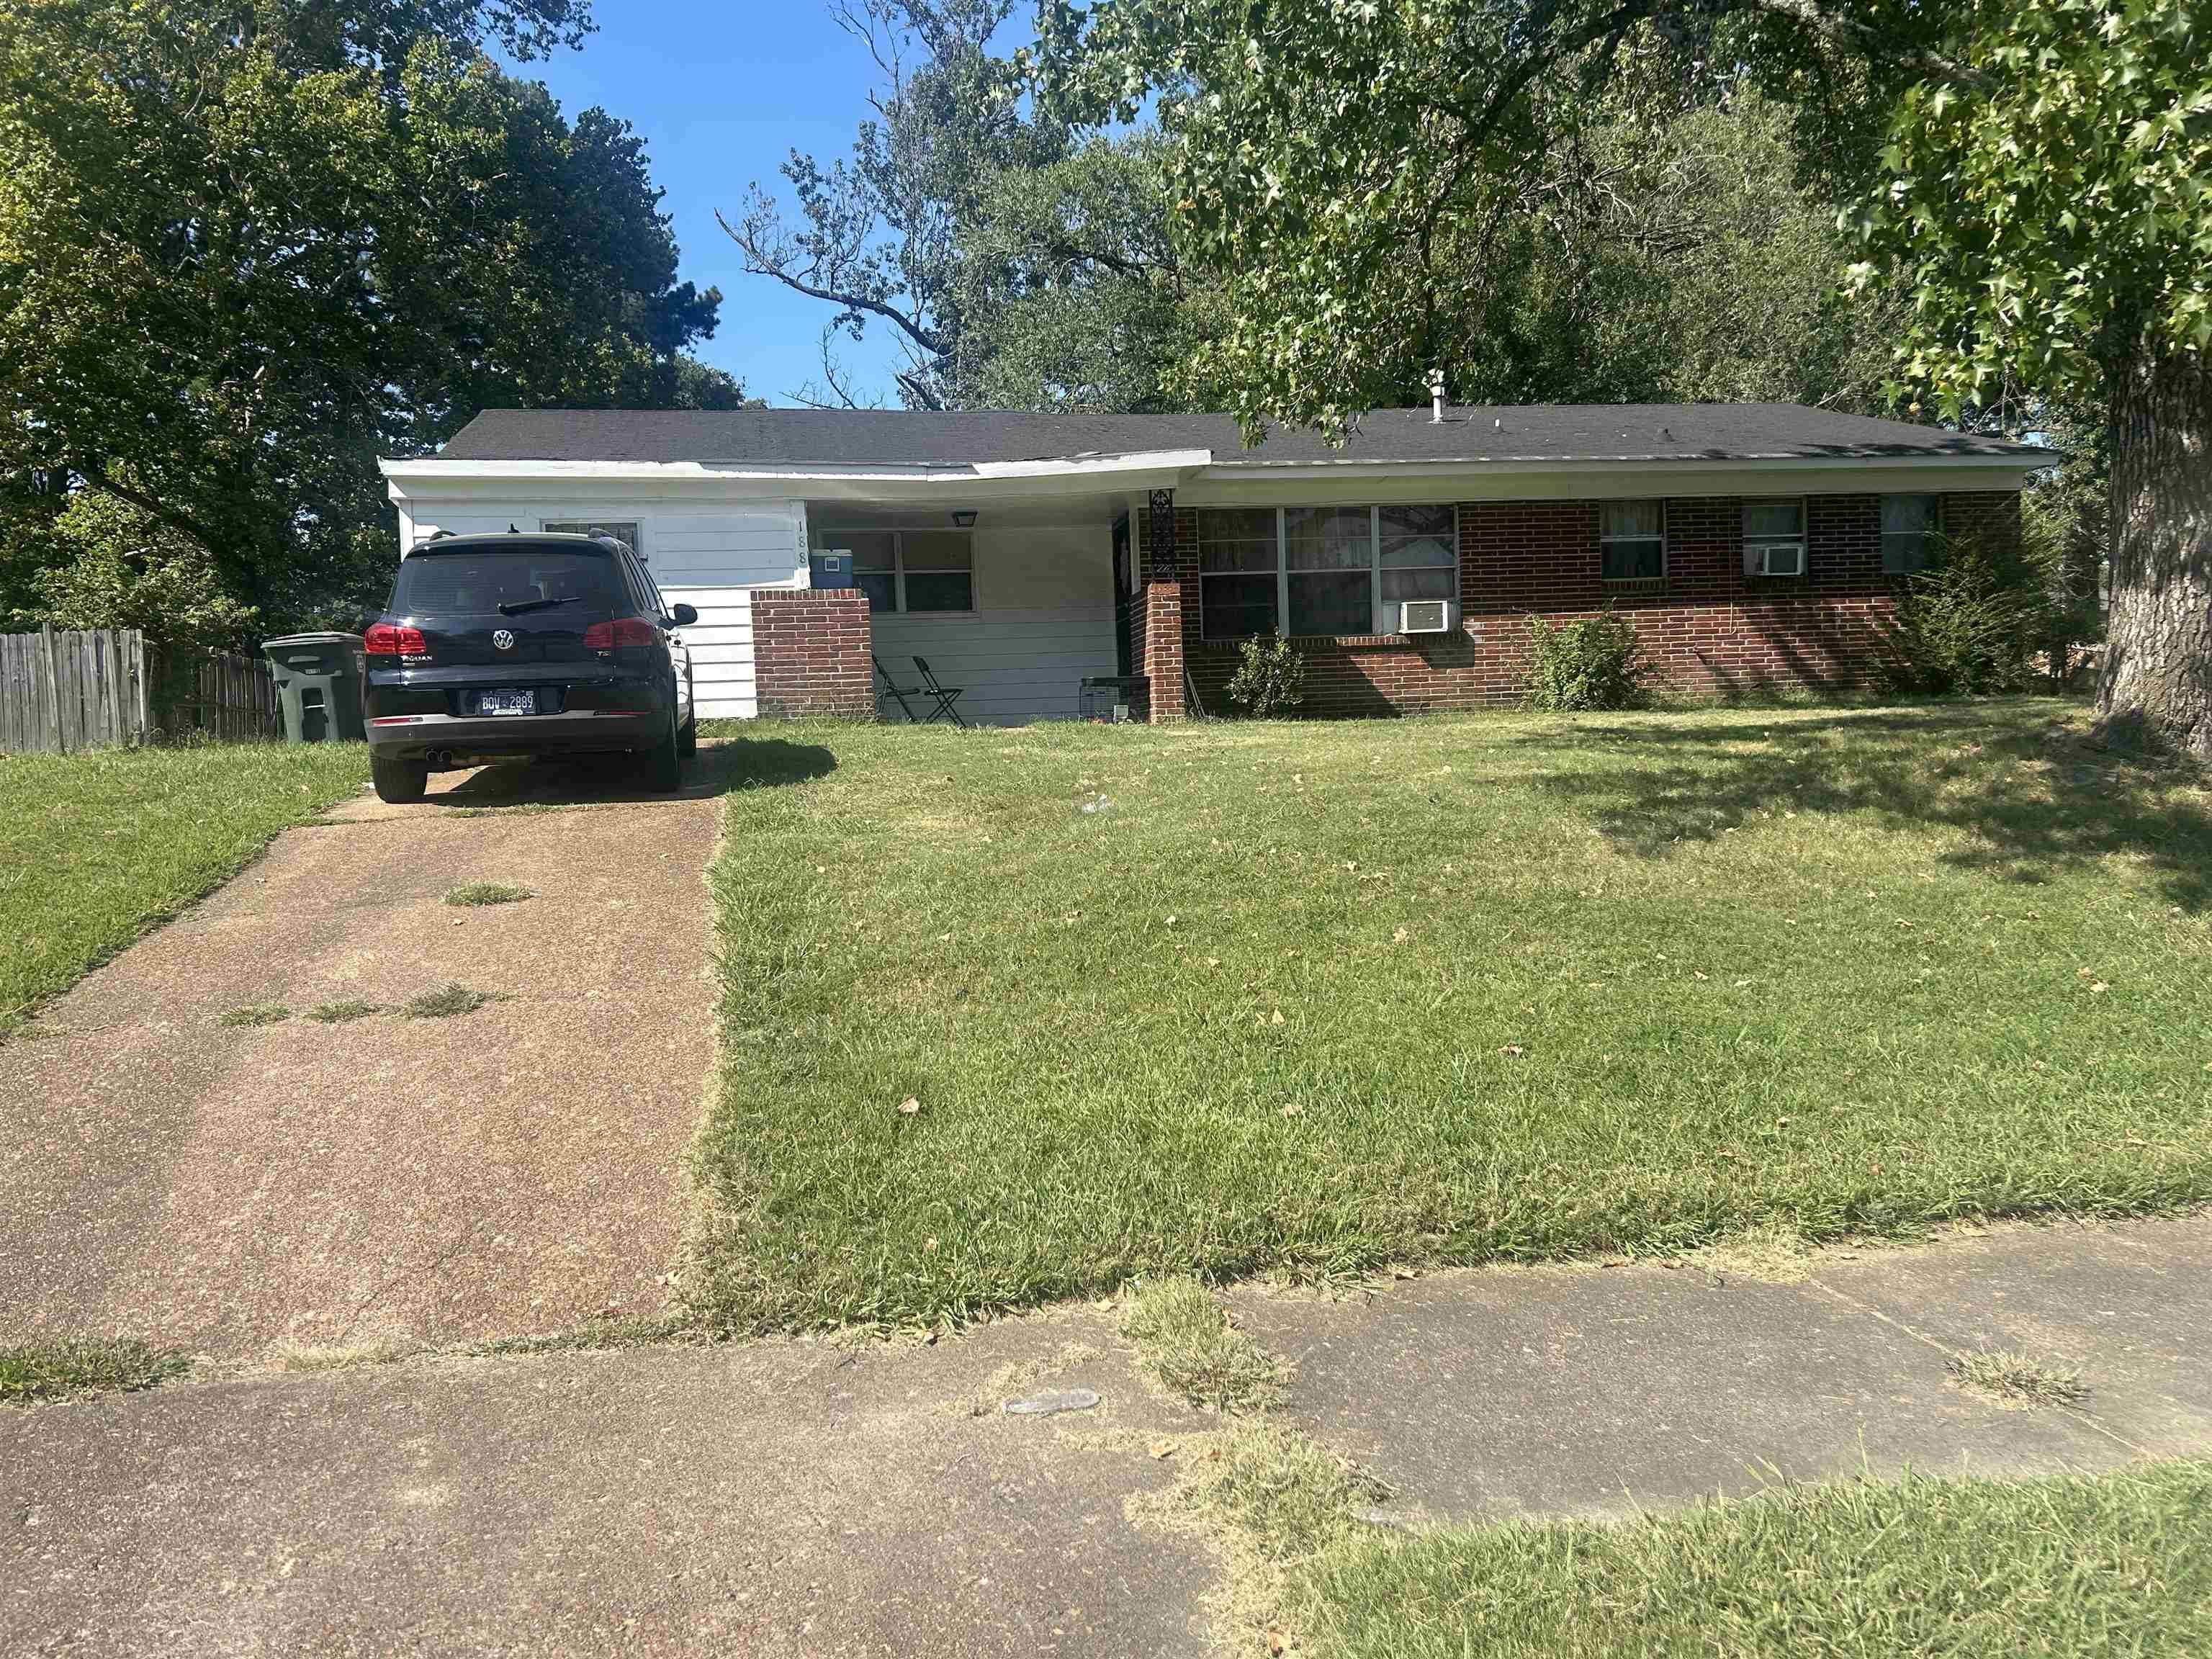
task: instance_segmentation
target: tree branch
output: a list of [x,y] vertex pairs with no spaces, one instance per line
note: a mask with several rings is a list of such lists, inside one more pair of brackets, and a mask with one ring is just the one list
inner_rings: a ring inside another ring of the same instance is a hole
[[945,349],[940,336],[888,303],[861,294],[819,285],[805,280],[785,269],[780,260],[762,250],[716,209],[714,216],[719,224],[746,255],[749,273],[767,275],[808,297],[837,304],[847,310],[873,314],[894,325],[923,350],[940,355]]

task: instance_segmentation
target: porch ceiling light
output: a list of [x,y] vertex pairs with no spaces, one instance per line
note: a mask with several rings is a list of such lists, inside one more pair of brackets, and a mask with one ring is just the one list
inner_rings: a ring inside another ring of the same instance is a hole
[[976,521],[977,514],[975,510],[957,510],[951,514],[952,521],[957,527],[963,529],[973,528]]

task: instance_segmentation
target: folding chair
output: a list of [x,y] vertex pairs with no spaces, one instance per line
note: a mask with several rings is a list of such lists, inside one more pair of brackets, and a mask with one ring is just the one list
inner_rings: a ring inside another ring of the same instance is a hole
[[949,719],[957,726],[965,728],[966,723],[954,706],[964,689],[944,687],[937,679],[927,661],[915,654],[912,659],[923,683],[921,690],[922,694],[934,699],[935,707],[924,724],[940,717]]
[[872,660],[876,674],[880,677],[885,689],[898,703],[909,723],[921,723],[907,699],[908,695],[921,695],[922,687],[899,687],[880,660],[872,652]]

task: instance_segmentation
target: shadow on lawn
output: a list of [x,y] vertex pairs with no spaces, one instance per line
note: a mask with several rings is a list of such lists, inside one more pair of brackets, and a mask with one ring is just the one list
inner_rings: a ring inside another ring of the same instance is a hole
[[656,793],[645,787],[637,763],[621,756],[550,757],[493,763],[461,775],[459,781],[442,788],[434,778],[430,804],[467,810],[526,805],[661,802],[714,798],[733,791],[805,782],[833,771],[838,762],[828,748],[778,738],[702,738],[696,758],[686,764],[682,786],[672,793]]
[[[1781,721],[1765,729],[1739,720],[1683,725],[1590,724],[1577,727],[1577,738],[1615,750],[1626,765],[1542,776],[1542,786],[1583,811],[1613,843],[1655,858],[1685,842],[1711,841],[1759,811],[1869,812],[1888,829],[1943,828],[1967,832],[1972,841],[1944,854],[1945,861],[2032,885],[2108,854],[2139,857],[2154,872],[2167,902],[2198,912],[2212,902],[2212,817],[2200,795],[2207,775],[2191,762],[2137,759],[2088,747],[2062,718],[2028,725],[1992,721],[1989,711],[1965,707],[1838,715],[1830,721]],[[1556,745],[1555,732],[1516,739],[1529,745]]]

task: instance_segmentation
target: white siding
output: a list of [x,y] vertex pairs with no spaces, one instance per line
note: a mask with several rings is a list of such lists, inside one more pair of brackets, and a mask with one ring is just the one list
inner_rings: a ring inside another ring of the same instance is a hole
[[[700,620],[683,634],[691,653],[699,710],[709,718],[750,717],[757,713],[750,602],[752,587],[805,585],[804,504],[792,501],[746,501],[703,509],[702,504],[611,495],[558,501],[472,492],[467,500],[415,499],[407,505],[415,539],[442,529],[457,534],[504,532],[512,525],[535,531],[546,523],[582,519],[637,523],[645,559],[669,604],[689,603],[699,610]],[[514,485],[492,487],[510,493]]]
[[[902,686],[918,683],[911,658],[924,655],[941,683],[964,688],[958,708],[977,723],[1008,724],[1080,715],[1080,680],[1116,672],[1110,525],[1103,521],[1076,524],[994,524],[988,514],[975,532],[975,611],[972,613],[877,613],[873,619],[876,654]],[[878,709],[889,719],[903,720],[895,701],[879,695]]]

